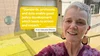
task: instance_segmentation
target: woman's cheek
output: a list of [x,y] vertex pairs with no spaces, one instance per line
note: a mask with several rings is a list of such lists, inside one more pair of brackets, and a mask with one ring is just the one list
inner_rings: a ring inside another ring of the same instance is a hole
[[79,34],[83,36],[84,34],[85,36],[86,28],[87,27],[82,27],[81,29],[80,27]]
[[63,23],[63,31],[65,31],[66,27],[65,23],[64,25]]
[[64,25],[63,26],[63,32],[65,35],[68,28],[68,26]]

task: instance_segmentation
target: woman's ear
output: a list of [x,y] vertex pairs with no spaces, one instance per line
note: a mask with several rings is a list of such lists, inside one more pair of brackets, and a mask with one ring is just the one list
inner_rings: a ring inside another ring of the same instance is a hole
[[87,30],[89,31],[91,28],[91,26],[89,26]]
[[90,25],[87,29],[86,33],[84,34],[88,34],[87,33],[91,28],[91,27]]

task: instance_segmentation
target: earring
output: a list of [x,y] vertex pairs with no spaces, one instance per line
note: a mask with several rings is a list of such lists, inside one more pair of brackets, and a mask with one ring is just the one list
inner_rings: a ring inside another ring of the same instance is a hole
[[62,39],[66,39],[63,33],[62,32],[61,37]]
[[88,43],[88,37],[86,36],[84,36],[82,40],[82,44],[85,45],[89,44]]

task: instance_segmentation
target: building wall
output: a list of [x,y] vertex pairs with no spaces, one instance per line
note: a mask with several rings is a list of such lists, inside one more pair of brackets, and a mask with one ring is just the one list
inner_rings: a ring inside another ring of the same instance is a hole
[[[91,21],[91,28],[88,33],[87,35],[90,37],[89,39],[90,40],[89,43],[91,46],[91,47],[96,48],[100,50],[100,36],[96,36],[94,35],[100,35],[100,29],[99,31],[100,27],[100,14],[94,14],[93,16],[92,14]],[[89,36],[94,36],[96,37],[91,37]]]
[[[14,33],[14,29],[16,17],[17,12],[18,0],[0,0],[0,36],[2,36],[7,34]],[[6,16],[11,16],[13,19],[13,23],[10,25],[5,24],[4,20]]]
[[[91,28],[88,35],[92,35],[99,34],[100,32],[99,28],[100,30],[100,14],[95,14],[91,16]],[[90,34],[93,33],[95,34]]]

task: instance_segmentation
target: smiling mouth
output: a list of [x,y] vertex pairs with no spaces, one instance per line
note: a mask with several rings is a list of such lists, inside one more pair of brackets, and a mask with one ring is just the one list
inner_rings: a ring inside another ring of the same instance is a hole
[[76,33],[72,32],[68,32],[68,34],[76,36],[74,35],[79,35]]

